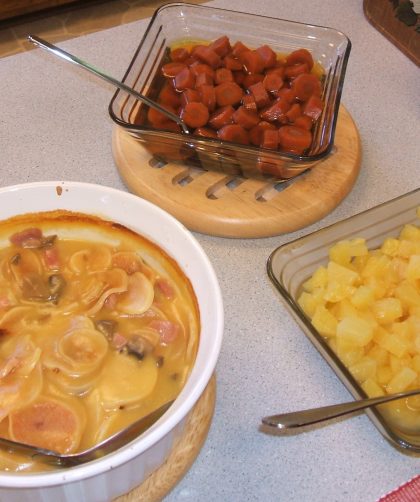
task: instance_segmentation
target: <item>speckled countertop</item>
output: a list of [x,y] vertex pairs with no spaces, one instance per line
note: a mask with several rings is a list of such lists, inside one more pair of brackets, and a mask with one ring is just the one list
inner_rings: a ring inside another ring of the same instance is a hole
[[[258,2],[218,0],[209,4],[227,8],[333,27],[346,33],[353,42],[342,100],[359,127],[363,151],[361,171],[353,190],[333,212],[317,223],[295,233],[266,239],[234,240],[196,234],[216,269],[224,296],[226,319],[224,341],[217,369],[217,399],[215,415],[208,438],[199,456],[185,477],[167,498],[169,502],[202,500],[209,501],[373,501],[420,472],[420,459],[400,453],[387,443],[364,414],[307,433],[281,437],[268,436],[258,430],[260,419],[264,414],[330,404],[350,399],[350,395],[282,306],[265,272],[267,255],[279,245],[412,190],[420,185],[420,122],[418,102],[419,68],[368,23],[360,0],[262,0]],[[74,180],[97,183],[126,190],[114,165],[111,149],[112,124],[106,109],[114,90],[105,84],[39,50],[0,60],[0,182],[2,186],[40,180]],[[148,23],[144,20],[61,43],[63,47],[121,78]]]

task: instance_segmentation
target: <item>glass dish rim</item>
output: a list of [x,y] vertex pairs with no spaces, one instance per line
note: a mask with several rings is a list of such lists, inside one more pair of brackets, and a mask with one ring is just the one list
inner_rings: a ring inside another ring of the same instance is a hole
[[[420,192],[420,187],[383,202],[324,227],[276,247],[270,254],[266,263],[267,274],[275,288],[279,292],[284,305],[302,330],[304,334],[314,346],[333,371],[336,376],[355,399],[362,399],[368,397],[362,388],[342,362],[329,346],[297,304],[293,297],[274,273],[272,265],[275,255],[285,248],[293,247],[297,244],[312,240],[314,236],[318,236],[341,226],[357,217],[361,217],[381,207],[390,206],[400,200]],[[418,444],[414,444],[394,431],[376,408],[372,407],[364,411],[384,437],[395,447],[404,453],[420,453],[420,433]]]
[[[185,2],[171,2],[161,6],[155,10],[124,74],[122,82],[126,81],[141,49],[159,13],[164,10],[175,7],[186,7],[199,10],[209,10],[232,13],[232,14],[269,19],[290,24],[311,27],[331,31],[341,35],[346,43],[346,47],[343,57],[343,64],[337,85],[337,98],[334,104],[331,132],[331,140],[323,150],[313,155],[298,155],[291,153],[276,151],[261,147],[225,142],[216,138],[204,138],[191,136],[192,139],[204,145],[209,144],[215,147],[229,147],[237,149],[244,153],[249,152],[253,154],[263,153],[296,162],[296,166],[290,166],[289,169],[302,169],[302,163],[316,162],[322,160],[332,152],[334,145],[335,132],[337,124],[342,92],[348,61],[352,46],[350,38],[343,32],[334,28],[321,25],[311,24],[263,15],[255,14],[212,6],[192,4]],[[108,106],[108,112],[112,120],[118,125],[132,134],[139,133],[154,135],[174,140],[185,137],[188,142],[188,136],[178,132],[174,132],[163,129],[151,128],[147,126],[140,127],[135,124],[131,124],[117,117],[112,109],[122,89],[117,89],[113,95]]]

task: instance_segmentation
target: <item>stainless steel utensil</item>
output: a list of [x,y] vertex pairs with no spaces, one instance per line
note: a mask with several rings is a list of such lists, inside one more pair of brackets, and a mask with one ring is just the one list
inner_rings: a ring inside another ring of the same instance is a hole
[[279,430],[283,430],[294,429],[322,422],[330,419],[339,417],[374,406],[386,403],[395,400],[409,397],[420,394],[420,389],[373,398],[364,399],[328,406],[293,412],[269,416],[262,418],[262,423],[266,426]]
[[107,438],[96,445],[88,449],[81,452],[70,454],[61,454],[57,452],[23,443],[17,442],[0,437],[0,446],[12,451],[28,455],[34,460],[40,460],[48,464],[64,467],[81,464],[101,457],[113,451],[126,444],[137,437],[150,427],[167,411],[174,401],[170,401],[149,414],[143,417],[124,429]]
[[139,93],[113,77],[108,75],[103,71],[81,59],[67,52],[39,37],[31,35],[28,35],[28,40],[34,44],[63,59],[68,62],[72,63],[88,71],[98,77],[126,92],[147,105],[157,110],[178,124],[182,128],[182,132],[189,135],[189,130],[181,118],[161,106],[147,97]]

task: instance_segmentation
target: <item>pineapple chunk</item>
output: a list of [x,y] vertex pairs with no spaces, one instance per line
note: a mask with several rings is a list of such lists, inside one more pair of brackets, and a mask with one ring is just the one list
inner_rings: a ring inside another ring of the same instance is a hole
[[321,265],[308,280],[302,286],[304,290],[312,294],[316,289],[321,288],[325,288],[327,284],[328,279],[327,274],[327,269]]
[[378,343],[380,347],[399,358],[400,358],[407,354],[409,348],[409,344],[402,339],[396,336],[391,333],[387,333]]
[[378,384],[383,386],[388,384],[394,375],[390,366],[382,366],[377,368],[377,378]]
[[374,331],[372,325],[367,321],[358,317],[347,317],[338,322],[336,333],[338,338],[358,347],[364,347],[372,340]]
[[401,300],[402,304],[415,307],[420,305],[420,291],[418,291],[414,284],[406,280],[404,280],[396,287],[395,292],[395,296]]
[[394,257],[398,254],[399,246],[399,240],[394,238],[387,238],[382,245],[381,248],[382,253],[386,255]]
[[349,370],[356,380],[361,383],[368,379],[374,379],[376,375],[377,366],[377,362],[373,359],[366,356],[356,363],[350,366]]
[[378,277],[382,278],[387,276],[389,272],[391,265],[391,259],[387,256],[382,254],[378,255],[377,254],[369,257],[365,266],[361,273],[363,278],[372,277]]
[[331,260],[338,264],[345,266],[349,266],[353,258],[359,256],[364,256],[368,254],[368,249],[364,239],[358,238],[350,241],[346,240],[340,241],[330,248],[329,253],[330,260]]
[[384,391],[380,385],[373,379],[369,378],[363,382],[361,386],[365,392],[368,396],[369,397],[377,397],[385,395]]
[[407,224],[405,225],[404,225],[400,233],[399,238],[402,240],[406,240],[414,242],[420,242],[420,227],[418,227],[412,224]]
[[332,347],[335,351],[340,360],[344,363],[346,367],[349,367],[362,359],[364,355],[364,347],[357,347],[352,344],[345,341],[336,337],[333,339],[329,339],[330,345],[332,346],[331,342],[334,341],[335,343],[335,347]]
[[369,286],[365,285],[361,285],[355,290],[353,294],[350,298],[351,303],[358,309],[366,309],[374,302],[375,298],[374,290]]
[[414,280],[420,279],[420,254],[414,254],[410,256],[408,264],[406,271],[406,278],[411,281],[416,281]]
[[355,288],[354,286],[359,278],[359,274],[345,267],[334,262],[328,262],[327,271],[328,281],[324,297],[325,301],[332,302],[338,302],[348,297],[353,293]]
[[312,318],[312,323],[315,328],[322,336],[329,337],[333,337],[336,335],[336,331],[338,322],[336,318],[322,305],[318,305],[316,309],[314,314]]
[[393,298],[390,297],[377,300],[373,303],[372,309],[375,316],[379,323],[384,324],[389,324],[400,318],[403,314],[401,302],[398,298]]
[[410,368],[405,366],[401,368],[401,369],[391,380],[388,384],[386,389],[389,394],[405,391],[417,378],[417,372]]

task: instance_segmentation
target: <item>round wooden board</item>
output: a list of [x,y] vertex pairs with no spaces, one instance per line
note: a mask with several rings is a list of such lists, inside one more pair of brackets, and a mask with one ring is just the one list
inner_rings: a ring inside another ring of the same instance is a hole
[[334,209],[352,189],[359,173],[361,154],[360,138],[355,123],[346,109],[341,105],[336,129],[334,150],[332,154],[302,175],[283,184],[251,179],[240,178],[237,183],[229,176],[223,173],[207,171],[195,177],[193,169],[174,163],[169,163],[159,168],[153,166],[150,155],[139,142],[120,127],[115,126],[112,139],[113,155],[121,176],[128,188],[134,193],[154,203],[173,215],[191,230],[222,237],[251,238],[268,237],[294,231],[318,221]]
[[182,478],[191,466],[198,455],[204,443],[208,433],[214,412],[216,395],[216,379],[214,374],[205,390],[188,417],[182,435],[177,439],[169,456],[163,465],[155,471],[138,487],[128,493],[114,500],[114,502],[137,502],[141,500],[149,502],[157,502],[162,500],[176,485]]

